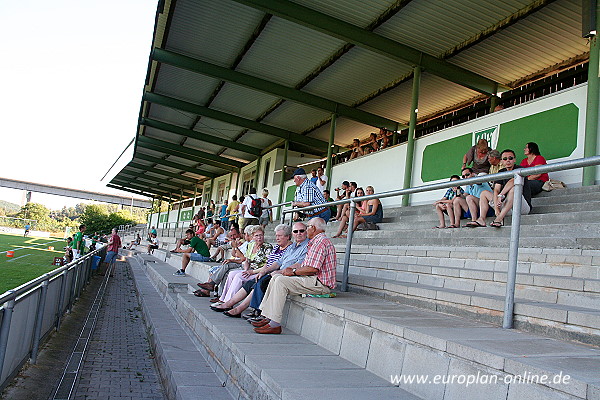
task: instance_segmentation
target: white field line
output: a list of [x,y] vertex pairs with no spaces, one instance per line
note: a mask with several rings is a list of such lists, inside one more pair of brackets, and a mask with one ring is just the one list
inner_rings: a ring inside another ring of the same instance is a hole
[[32,255],[30,254],[24,254],[26,255],[22,255],[18,257],[10,259],[11,260],[7,260],[7,262],[10,262],[24,257]]
[[64,242],[64,240],[56,240],[54,241],[48,242],[43,244],[35,245],[24,247],[12,249],[5,251],[0,252],[0,254],[3,254],[7,252],[8,251],[15,251],[23,249],[34,249],[38,246],[45,246],[51,243],[62,242]]

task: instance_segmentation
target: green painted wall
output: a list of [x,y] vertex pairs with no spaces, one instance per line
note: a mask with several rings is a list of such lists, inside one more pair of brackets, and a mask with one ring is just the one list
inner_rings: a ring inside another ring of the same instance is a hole
[[463,157],[466,152],[472,145],[472,132],[464,135],[429,145],[425,149],[423,155],[423,165],[421,173],[421,178],[423,182],[432,181],[447,178],[454,174],[459,175]]
[[[516,154],[518,162],[524,158],[523,149],[527,142],[536,142],[539,146],[542,155],[548,160],[570,156],[576,148],[577,144],[579,109],[574,103],[562,106],[501,124],[499,128],[497,149],[501,151],[507,148],[514,150]],[[425,182],[446,179],[453,174],[460,174],[459,170],[464,155],[473,144],[473,131],[464,135],[426,146],[423,155],[423,164],[421,172],[421,180]],[[478,132],[494,131],[492,126],[490,129]]]
[[297,186],[293,185],[286,189],[285,199],[284,202],[293,201],[295,196],[295,193]]
[[541,154],[548,160],[570,156],[577,146],[577,126],[579,110],[575,104],[568,104],[563,106],[501,124],[497,148],[501,151],[507,148],[514,150],[519,161],[524,158],[523,150],[527,142],[534,142],[538,144]]
[[159,222],[163,223],[164,222],[168,222],[168,213],[164,213],[166,214],[161,214],[159,217]]

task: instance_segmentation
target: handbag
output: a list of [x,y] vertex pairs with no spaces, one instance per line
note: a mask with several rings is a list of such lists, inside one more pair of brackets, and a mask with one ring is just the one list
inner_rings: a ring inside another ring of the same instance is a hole
[[565,183],[561,181],[552,179],[550,179],[542,185],[542,190],[547,192],[551,191],[555,189],[564,189],[567,187]]

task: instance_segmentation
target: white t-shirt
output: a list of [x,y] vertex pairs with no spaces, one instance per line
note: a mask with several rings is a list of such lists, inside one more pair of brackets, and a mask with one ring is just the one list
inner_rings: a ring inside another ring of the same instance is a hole
[[[322,192],[326,189],[327,179],[328,179],[326,175],[323,175],[317,179],[316,184],[317,188]],[[324,182],[324,184],[322,186],[320,180],[321,178]]]
[[271,209],[265,207],[270,207],[269,200],[270,199],[262,197],[261,200],[262,206],[263,208],[261,216],[263,218],[268,218],[270,214]]
[[242,202],[242,204],[244,212],[243,217],[246,218],[259,218],[250,214],[249,210],[251,207],[252,203],[252,199],[256,199],[259,197],[255,194],[250,194],[245,197],[243,204]]

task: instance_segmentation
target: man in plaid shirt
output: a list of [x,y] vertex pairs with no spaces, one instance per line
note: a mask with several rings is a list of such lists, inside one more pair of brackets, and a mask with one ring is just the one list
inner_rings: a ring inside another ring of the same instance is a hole
[[[305,170],[302,168],[298,168],[294,173],[294,182],[297,186],[295,196],[295,200],[292,204],[292,206],[299,207],[306,207],[310,205],[315,205],[327,203],[321,191],[317,186],[308,179]],[[304,212],[309,219],[318,216],[328,222],[331,217],[331,212],[329,207],[318,207]]]
[[309,239],[308,250],[301,267],[297,268],[288,267],[279,274],[273,276],[260,306],[264,320],[252,323],[255,328],[255,332],[263,334],[280,334],[282,329],[280,324],[287,295],[292,294],[326,294],[336,287],[336,267],[337,263],[335,247],[329,239],[324,234],[326,223],[322,218],[312,218],[307,225],[307,231]]

